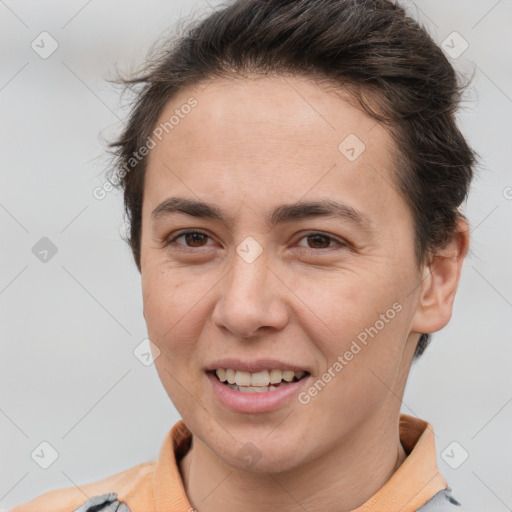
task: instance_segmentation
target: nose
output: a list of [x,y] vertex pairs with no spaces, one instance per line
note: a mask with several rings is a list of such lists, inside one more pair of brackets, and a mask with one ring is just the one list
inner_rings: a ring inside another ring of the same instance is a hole
[[284,328],[288,321],[289,314],[286,306],[285,297],[288,290],[273,270],[269,268],[267,258],[262,254],[254,261],[249,263],[235,253],[233,266],[221,282],[220,295],[213,312],[212,319],[215,325],[222,329],[226,329],[239,338],[250,338],[258,336],[260,332],[273,329],[280,330]]

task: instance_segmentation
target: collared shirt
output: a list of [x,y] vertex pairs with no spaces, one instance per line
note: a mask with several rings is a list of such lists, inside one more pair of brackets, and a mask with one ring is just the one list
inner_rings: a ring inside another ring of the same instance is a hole
[[[99,481],[83,485],[49,491],[24,504],[15,507],[11,512],[86,512],[90,509],[96,512],[193,512],[192,507],[187,497],[178,464],[190,446],[192,435],[183,420],[179,420],[167,434],[161,447],[158,459],[140,464]],[[426,421],[401,413],[399,427],[400,440],[407,456],[403,463],[379,490],[354,512],[442,512],[446,511],[463,512],[459,502],[453,497],[446,481],[438,469],[434,433],[431,425]]]

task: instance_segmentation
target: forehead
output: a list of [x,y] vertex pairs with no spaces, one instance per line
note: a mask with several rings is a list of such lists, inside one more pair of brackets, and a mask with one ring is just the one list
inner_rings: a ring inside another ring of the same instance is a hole
[[392,176],[394,143],[386,128],[363,112],[348,93],[329,91],[321,84],[302,77],[281,76],[214,80],[181,91],[168,102],[156,126],[166,128],[155,141],[157,146],[149,153],[145,184],[144,207],[146,211],[176,191],[205,199],[216,195],[219,200],[242,207],[241,196],[250,202],[249,206],[276,200],[295,201],[306,195],[338,193],[362,203],[376,201],[376,195],[385,200],[400,201]]
[[[324,151],[330,149],[335,157],[339,156],[338,145],[348,133],[355,135],[362,141],[372,143],[371,151],[386,150],[385,146],[393,143],[386,129],[357,106],[356,100],[347,91],[327,89],[326,85],[305,77],[289,76],[274,76],[270,77],[253,76],[245,78],[218,79],[203,83],[198,86],[182,90],[170,100],[161,115],[157,124],[162,125],[181,111],[189,112],[180,116],[179,123],[162,136],[170,142],[179,139],[183,151],[208,146],[209,155],[227,156],[227,150],[236,148],[246,151],[254,150],[255,155],[263,156],[261,150],[273,145],[277,153],[276,144],[293,146],[308,145],[307,150],[320,148]],[[187,107],[193,98],[198,104],[191,110]]]

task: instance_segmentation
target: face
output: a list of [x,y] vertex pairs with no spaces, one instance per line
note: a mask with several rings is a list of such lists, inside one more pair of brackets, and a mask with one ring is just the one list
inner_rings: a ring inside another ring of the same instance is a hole
[[[206,88],[190,88],[173,97],[160,117],[159,126],[175,114],[179,117],[149,152],[143,202],[141,260],[144,311],[149,337],[161,352],[154,362],[164,387],[190,430],[222,461],[235,468],[244,468],[243,450],[254,451],[260,460],[252,471],[289,470],[334,450],[391,410],[398,414],[401,396],[418,336],[416,321],[420,275],[415,259],[412,215],[393,182],[392,139],[387,131],[341,95],[301,77],[265,77],[211,82]],[[239,370],[228,374],[243,384],[257,383],[257,393],[247,393],[230,388],[213,374],[216,368]],[[280,380],[291,373],[273,373],[282,383],[268,391],[266,369],[306,372],[298,382]]]

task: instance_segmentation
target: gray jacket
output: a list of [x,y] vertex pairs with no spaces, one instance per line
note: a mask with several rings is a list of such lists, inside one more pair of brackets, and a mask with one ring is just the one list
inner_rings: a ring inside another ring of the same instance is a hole
[[462,507],[461,503],[454,498],[452,492],[451,488],[449,487],[439,492],[421,507],[417,510],[423,512],[470,512]]

